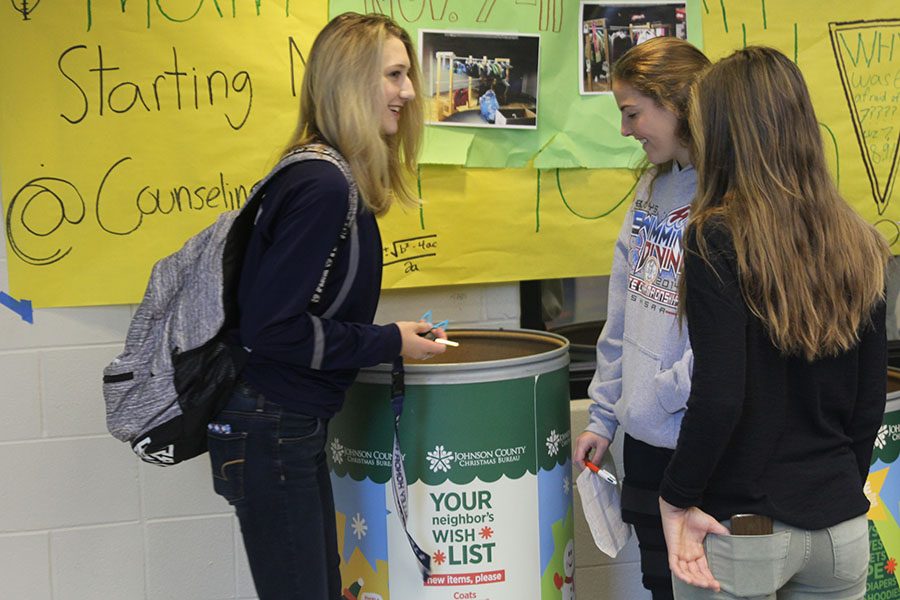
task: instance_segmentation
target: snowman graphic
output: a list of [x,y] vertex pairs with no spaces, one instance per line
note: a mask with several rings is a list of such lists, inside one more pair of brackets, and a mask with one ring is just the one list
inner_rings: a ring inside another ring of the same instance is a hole
[[344,589],[342,597],[341,596],[342,600],[359,600],[360,596],[361,589],[364,584],[364,580],[362,578],[358,578],[357,580],[351,583],[349,587]]
[[563,561],[564,571],[564,577],[558,573],[554,573],[554,586],[561,591],[561,596],[562,600],[575,600],[574,579],[574,544],[573,540],[569,540],[565,548]]

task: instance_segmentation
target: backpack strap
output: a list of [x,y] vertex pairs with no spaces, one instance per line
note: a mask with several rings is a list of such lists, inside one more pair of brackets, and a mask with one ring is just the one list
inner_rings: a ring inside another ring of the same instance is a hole
[[350,243],[350,250],[348,271],[336,296],[321,315],[321,318],[331,318],[345,302],[357,274],[359,263],[359,243],[356,219],[359,201],[359,192],[348,163],[337,150],[324,144],[313,143],[296,148],[284,156],[279,162],[251,191],[250,197],[242,209],[250,211],[257,210],[262,198],[261,192],[269,181],[278,173],[290,165],[307,160],[324,160],[337,166],[345,177],[349,185],[348,211],[337,241],[326,259],[320,279],[310,300],[310,307],[321,303],[323,292],[339,249],[349,237]]
[[[337,151],[330,147],[322,144],[312,144],[299,149],[301,153],[315,155],[312,159],[327,160],[339,168],[347,180],[350,188],[348,202],[348,212],[337,242],[326,260],[322,275],[311,299],[311,304],[318,304],[321,300],[322,294],[339,248],[350,237],[350,251],[348,271],[337,294],[332,302],[322,314],[321,318],[331,318],[343,304],[347,297],[357,274],[359,261],[359,243],[356,217],[358,210],[358,189],[347,162]],[[290,153],[287,158],[294,154]]]

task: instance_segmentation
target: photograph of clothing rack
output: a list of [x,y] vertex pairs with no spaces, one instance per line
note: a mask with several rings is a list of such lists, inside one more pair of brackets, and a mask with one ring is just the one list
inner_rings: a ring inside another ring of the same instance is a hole
[[426,97],[426,119],[431,124],[457,126],[501,128],[537,128],[538,71],[539,59],[539,35],[490,34],[481,32],[437,31],[420,30],[420,61],[424,77]]
[[579,78],[581,94],[610,93],[610,77],[614,63],[630,48],[655,37],[672,36],[687,39],[687,28],[685,4],[683,0],[672,2],[658,2],[650,4],[628,4],[583,0],[581,4],[581,26],[579,30]]
[[[450,118],[459,111],[480,110],[480,101],[486,91],[479,94],[480,81],[488,78],[492,81],[488,91],[494,91],[494,97],[498,96],[495,90],[499,86],[503,95],[509,87],[509,75],[512,68],[511,61],[507,58],[488,59],[487,57],[477,58],[470,56],[466,58],[459,58],[452,52],[439,52],[434,55],[438,62],[435,75],[433,96],[436,100],[433,105],[438,110],[437,120],[442,121]],[[449,81],[442,81],[442,77],[449,77]],[[494,121],[498,120],[495,114]]]

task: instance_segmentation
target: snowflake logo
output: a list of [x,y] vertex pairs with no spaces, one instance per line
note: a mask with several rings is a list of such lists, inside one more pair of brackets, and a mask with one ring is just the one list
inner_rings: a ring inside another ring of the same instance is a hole
[[432,451],[426,453],[426,457],[429,462],[429,468],[434,472],[442,471],[447,472],[451,469],[451,462],[454,458],[453,452],[446,451],[443,445],[439,445]]
[[336,464],[340,464],[343,462],[343,458],[344,448],[339,439],[340,438],[335,438],[331,443],[330,447],[332,456],[332,461]]
[[554,429],[550,433],[546,441],[546,445],[548,450],[548,454],[552,457],[558,455],[561,437]]
[[896,559],[892,556],[886,563],[884,569],[887,573],[892,575],[895,574],[897,563]]
[[437,565],[440,565],[444,563],[446,559],[446,555],[440,550],[438,550],[431,556]]
[[360,513],[356,513],[352,520],[351,525],[352,531],[354,536],[359,540],[366,535],[368,527],[365,520]]
[[887,440],[887,434],[888,430],[887,425],[883,424],[878,431],[876,439],[874,444],[878,449],[882,449],[886,446]]
[[493,536],[494,530],[490,527],[486,526],[481,529],[479,533],[482,539],[489,539]]
[[570,493],[571,485],[568,475],[563,478],[563,491],[566,496]]

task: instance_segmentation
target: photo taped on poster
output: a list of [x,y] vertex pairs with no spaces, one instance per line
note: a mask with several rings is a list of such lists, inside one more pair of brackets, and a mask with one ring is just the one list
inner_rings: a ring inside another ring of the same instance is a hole
[[427,106],[426,120],[429,124],[455,126],[514,129],[536,129],[538,110],[540,35],[462,31],[420,30],[419,48]]
[[579,13],[580,17],[579,38],[578,42],[579,90],[581,95],[611,93],[610,77],[614,63],[630,48],[653,37],[672,36],[687,40],[687,25],[685,0],[642,3],[628,3],[617,1],[582,0]]

